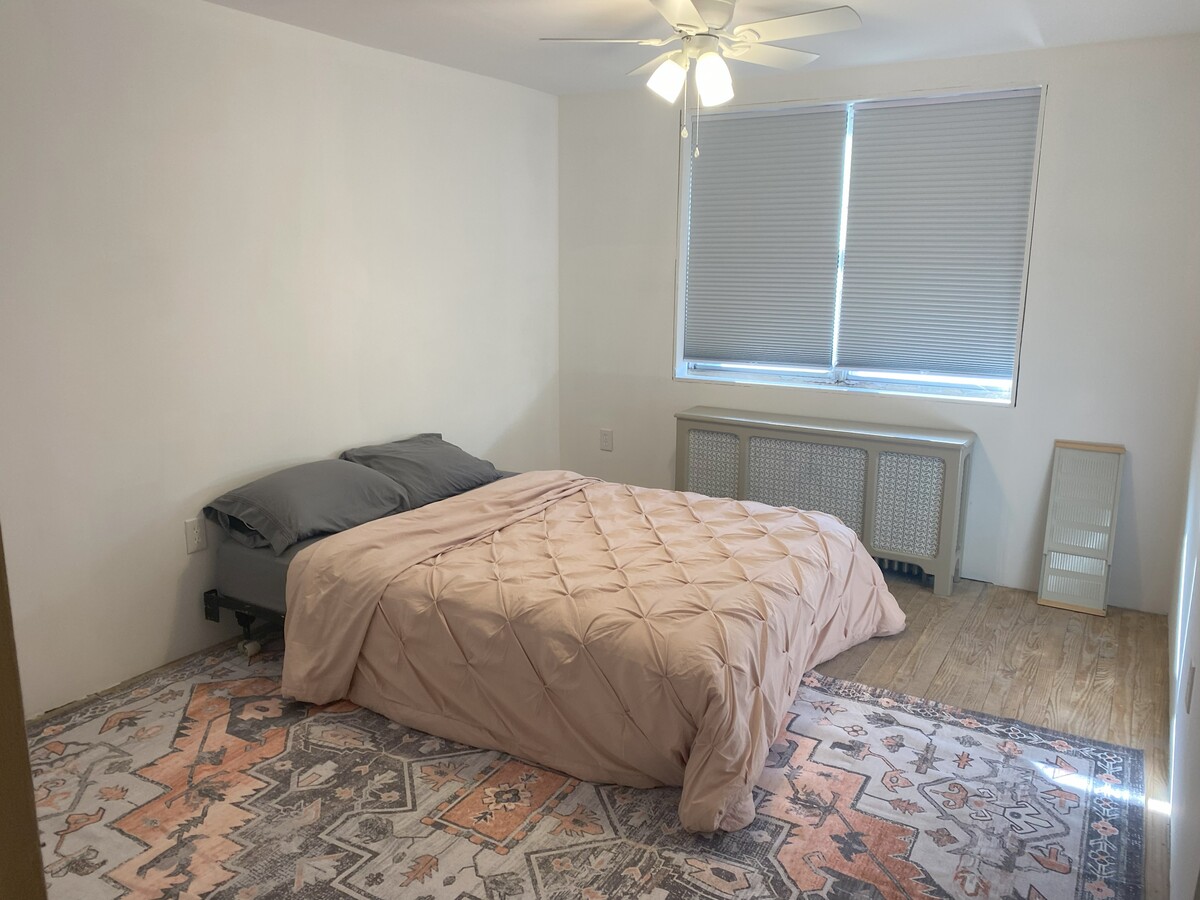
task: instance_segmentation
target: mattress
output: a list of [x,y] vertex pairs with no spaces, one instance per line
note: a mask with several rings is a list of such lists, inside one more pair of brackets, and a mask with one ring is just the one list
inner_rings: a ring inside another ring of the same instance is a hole
[[289,565],[299,552],[325,539],[329,536],[323,535],[294,544],[278,557],[270,547],[250,548],[232,540],[225,540],[218,547],[216,553],[216,589],[221,595],[263,607],[283,615],[286,610],[286,584]]

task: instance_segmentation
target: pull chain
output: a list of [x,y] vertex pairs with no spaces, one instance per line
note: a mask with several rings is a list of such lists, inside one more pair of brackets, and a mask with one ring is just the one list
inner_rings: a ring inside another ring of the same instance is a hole
[[699,137],[700,139],[700,100],[697,96],[695,126],[695,144],[693,154],[693,158],[698,158],[700,154]]
[[690,135],[687,126],[687,96],[688,74],[685,69],[685,77],[683,85],[682,123],[680,135],[681,139],[686,139]]
[[[688,119],[688,83],[690,74],[690,64],[685,72],[685,78],[683,84],[682,107],[682,121],[680,133],[681,140],[689,138]],[[693,144],[693,158],[698,158],[700,154],[699,143],[700,119],[700,102],[698,94],[696,103],[695,138]]]

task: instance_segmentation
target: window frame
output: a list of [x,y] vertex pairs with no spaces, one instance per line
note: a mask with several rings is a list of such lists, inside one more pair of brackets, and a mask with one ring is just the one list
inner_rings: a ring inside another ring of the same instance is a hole
[[[1020,83],[985,88],[921,90],[888,97],[781,101],[741,104],[701,115],[698,130],[703,148],[703,121],[716,117],[727,118],[801,110],[851,108],[858,105],[883,106],[905,106],[987,99],[1037,92],[1039,101],[1020,292],[1020,305],[1016,329],[1012,379],[1007,392],[997,385],[986,385],[997,379],[973,379],[935,374],[891,373],[834,366],[829,371],[797,367],[708,362],[691,364],[683,356],[685,330],[687,269],[690,215],[692,146],[690,139],[679,138],[673,357],[672,377],[674,381],[743,385],[797,387],[810,390],[912,397],[1006,407],[1016,406],[1033,237],[1048,84]],[[841,244],[844,240],[848,180],[843,187]],[[686,110],[680,112],[680,126],[693,126]],[[835,331],[840,313],[835,311]],[[839,260],[839,283],[843,263]]]

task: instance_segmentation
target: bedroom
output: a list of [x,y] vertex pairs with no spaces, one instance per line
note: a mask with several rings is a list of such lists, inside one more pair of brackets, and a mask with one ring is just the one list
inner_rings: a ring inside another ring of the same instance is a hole
[[[972,581],[1030,590],[1037,586],[1054,439],[1121,442],[1128,450],[1110,594],[1112,605],[1187,621],[1176,609],[1199,366],[1198,263],[1200,22],[1187,4],[1154,3],[1137,23],[1064,2],[1042,37],[1026,6],[1004,6],[992,38],[966,48],[949,34],[921,60],[886,44],[892,14],[856,3],[865,26],[838,39],[848,54],[857,35],[877,35],[875,59],[761,77],[735,66],[737,103],[848,99],[952,89],[1047,84],[1017,405],[994,407],[916,398],[672,380],[678,202],[678,111],[623,75],[626,56],[553,54],[561,71],[600,79],[604,89],[541,90],[472,73],[462,56],[444,66],[349,41],[201,1],[6,2],[0,8],[4,239],[0,244],[0,509],[26,715],[31,718],[236,635],[232,625],[205,622],[198,598],[211,586],[216,529],[207,532],[209,550],[186,556],[179,526],[219,493],[283,467],[431,429],[505,470],[572,469],[616,482],[672,487],[675,413],[699,405],[974,432],[979,442],[965,529],[963,574]],[[516,55],[536,61],[536,35],[610,33],[599,3],[550,21],[532,14]],[[1197,816],[1183,792],[1171,800],[1176,841],[1195,849]],[[1192,896],[1198,852],[1175,852],[1175,896]],[[655,26],[652,8],[620,4],[630,35]],[[816,8],[816,4],[757,3],[754,18]],[[600,450],[598,429],[612,429],[614,450]]]

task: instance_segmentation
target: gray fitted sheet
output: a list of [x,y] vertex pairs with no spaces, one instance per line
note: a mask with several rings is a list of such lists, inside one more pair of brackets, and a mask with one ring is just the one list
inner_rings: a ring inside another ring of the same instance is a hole
[[258,605],[283,614],[286,610],[286,579],[288,566],[297,553],[328,536],[323,535],[294,544],[277,557],[271,547],[251,548],[232,540],[222,541],[216,550],[216,588],[222,595]]

